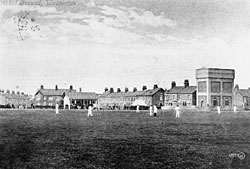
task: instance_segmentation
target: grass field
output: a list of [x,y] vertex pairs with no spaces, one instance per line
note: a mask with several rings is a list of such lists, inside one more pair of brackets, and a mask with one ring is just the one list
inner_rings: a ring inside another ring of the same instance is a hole
[[[55,115],[54,110],[0,110],[0,168],[56,168],[60,169],[81,168],[104,169],[113,168],[117,169],[126,168],[134,169],[135,168],[150,168],[154,169],[161,168],[188,168],[207,169],[211,168],[218,169],[239,167],[246,169],[250,163],[249,153],[250,151],[250,112],[240,112],[236,114],[229,112],[223,112],[219,115],[214,112],[199,112],[188,110],[182,113],[180,119],[176,119],[173,111],[162,112],[156,117],[149,117],[147,112],[136,113],[133,111],[98,111],[94,112],[94,117],[87,117],[87,112],[78,110],[61,110],[60,115]],[[238,153],[243,151],[246,155],[244,160],[230,157],[230,153]]]

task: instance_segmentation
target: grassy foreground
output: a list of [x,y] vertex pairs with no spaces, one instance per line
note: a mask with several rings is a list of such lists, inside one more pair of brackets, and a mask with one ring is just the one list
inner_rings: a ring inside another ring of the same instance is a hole
[[[66,169],[75,168],[104,169],[113,168],[117,169],[128,168],[132,169],[137,168],[141,169],[148,168],[156,169],[159,168],[188,168],[207,169],[212,168],[216,169],[231,168],[250,168],[250,112],[240,112],[236,114],[229,112],[224,112],[219,115],[214,112],[197,112],[189,110],[181,113],[181,119],[176,119],[173,111],[162,112],[156,117],[149,117],[148,112],[135,113],[134,111],[94,111],[94,117],[87,117],[87,112],[78,110],[61,110],[60,114],[56,116],[54,110],[0,110],[0,168],[23,168]],[[247,155],[244,160],[233,158],[229,154],[243,152]]]

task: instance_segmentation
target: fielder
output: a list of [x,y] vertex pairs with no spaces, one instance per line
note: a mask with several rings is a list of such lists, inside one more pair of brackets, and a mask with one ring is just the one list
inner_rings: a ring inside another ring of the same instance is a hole
[[237,113],[237,108],[235,104],[233,107],[234,114],[235,113]]
[[153,107],[151,105],[149,109],[150,116],[153,116]]
[[140,112],[139,107],[139,105],[137,105],[136,109],[136,113],[139,113]]
[[217,106],[218,115],[219,113],[220,115],[221,111],[220,106]]
[[157,108],[155,104],[154,106],[154,116],[158,115],[157,114]]
[[180,108],[178,104],[175,109],[176,113],[176,117],[175,115],[176,118],[180,118]]
[[90,117],[88,116],[93,116],[92,111],[92,106],[90,104],[88,108],[88,112],[87,116]]
[[59,114],[59,106],[57,102],[55,106],[56,112],[56,114]]

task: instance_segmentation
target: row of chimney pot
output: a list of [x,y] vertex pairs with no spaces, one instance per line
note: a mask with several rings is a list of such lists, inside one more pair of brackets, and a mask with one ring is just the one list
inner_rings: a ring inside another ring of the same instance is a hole
[[[73,86],[71,84],[69,89],[72,90],[73,90]],[[55,90],[58,90],[58,85],[55,85]],[[44,87],[45,86],[41,85],[40,89],[44,89]],[[82,88],[79,88],[79,92],[82,92]]]
[[[6,90],[7,95],[8,94],[12,94],[23,95],[28,95],[23,93],[25,92],[23,92],[20,93],[19,91],[15,92],[15,91],[10,92],[10,90]],[[4,93],[5,91],[4,90],[0,90],[0,93]]]
[[[72,90],[73,90],[73,86],[71,84],[69,89]],[[55,90],[58,90],[58,85],[55,85]],[[41,84],[40,89],[44,89],[44,86],[42,85]],[[82,89],[80,87],[79,91],[81,92]]]
[[[114,89],[112,88],[108,89],[107,87],[103,90],[106,92],[110,91],[108,92],[112,93],[114,92]],[[153,89],[157,89],[158,87],[158,86],[156,83],[153,87]],[[147,88],[148,87],[144,86],[142,88],[143,91],[147,90]],[[125,87],[125,90],[123,91],[128,92],[129,91],[128,87]],[[136,92],[137,90],[137,89],[135,86],[133,89],[133,92]],[[117,88],[117,93],[121,92],[121,89],[119,88]]]
[[[190,80],[186,79],[184,81],[184,87],[188,87],[189,85],[189,81]],[[173,80],[171,84],[171,88],[177,87],[176,86],[176,82],[174,81]]]

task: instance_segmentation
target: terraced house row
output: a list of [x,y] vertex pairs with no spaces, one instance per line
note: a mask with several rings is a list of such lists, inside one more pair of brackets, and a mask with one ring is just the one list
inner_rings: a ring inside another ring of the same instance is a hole
[[[138,106],[143,106],[147,107],[151,105],[156,105],[160,107],[164,105],[164,94],[165,90],[161,88],[157,87],[159,86],[154,84],[153,89],[149,89],[148,90],[146,86],[143,86],[141,91],[138,91],[136,87],[131,91],[126,87],[124,91],[121,91],[119,87],[115,93],[113,88],[109,88],[111,89],[109,91],[108,88],[105,88],[105,92],[99,97],[98,102],[99,107],[105,109],[128,109],[132,106],[137,106],[136,101],[141,101],[140,105]],[[134,105],[132,104],[135,103]]]
[[17,92],[14,91],[10,92],[10,90],[7,90],[5,93],[4,90],[1,90],[0,93],[0,107],[3,108],[24,108],[31,107],[31,98],[32,96],[27,95],[29,94],[20,93],[19,91]]

